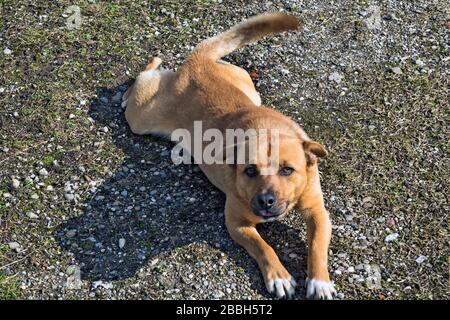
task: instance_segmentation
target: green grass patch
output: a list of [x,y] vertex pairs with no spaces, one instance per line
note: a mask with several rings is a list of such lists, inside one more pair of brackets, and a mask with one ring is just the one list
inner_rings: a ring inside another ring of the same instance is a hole
[[13,277],[9,277],[5,275],[0,273],[0,300],[12,300],[17,299],[20,297],[21,291],[15,278]]

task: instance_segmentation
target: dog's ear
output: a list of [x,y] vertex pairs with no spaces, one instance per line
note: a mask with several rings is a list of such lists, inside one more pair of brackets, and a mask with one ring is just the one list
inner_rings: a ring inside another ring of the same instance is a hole
[[307,163],[308,167],[309,166],[317,162],[317,157],[321,158],[327,156],[328,153],[324,147],[320,144],[314,141],[304,141],[303,144],[303,148],[305,152]]

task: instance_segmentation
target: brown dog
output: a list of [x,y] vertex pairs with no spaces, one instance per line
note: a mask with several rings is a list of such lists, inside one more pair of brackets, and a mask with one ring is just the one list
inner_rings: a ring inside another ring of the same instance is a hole
[[289,297],[294,293],[295,281],[281,263],[275,252],[261,237],[254,226],[258,223],[272,221],[283,216],[295,207],[303,212],[306,220],[309,252],[308,261],[307,297],[330,299],[336,292],[327,271],[327,254],[331,233],[331,224],[324,203],[320,185],[317,158],[325,156],[327,152],[320,144],[309,139],[305,132],[291,119],[271,109],[261,106],[260,98],[248,73],[242,68],[222,62],[220,58],[243,46],[268,34],[297,29],[300,24],[295,17],[279,13],[256,16],[239,24],[230,30],[200,43],[187,60],[177,72],[159,69],[161,59],[155,58],[137,78],[135,83],[124,95],[125,115],[132,131],[137,134],[154,134],[168,136],[176,129],[183,128],[190,132],[194,131],[194,121],[202,121],[203,129],[215,128],[222,132],[228,129],[278,129],[280,133],[277,171],[273,174],[265,175],[260,174],[269,163],[262,162],[239,164],[198,164],[212,183],[226,194],[225,215],[226,226],[232,238],[246,249],[257,262],[263,274],[267,289],[278,297]]

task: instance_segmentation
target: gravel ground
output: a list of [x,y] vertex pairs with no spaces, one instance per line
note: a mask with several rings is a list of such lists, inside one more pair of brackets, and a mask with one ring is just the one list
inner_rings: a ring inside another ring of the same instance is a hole
[[[333,236],[330,252],[330,272],[342,299],[449,299],[449,198],[449,59],[450,10],[447,0],[411,1],[320,0],[255,2],[245,1],[120,1],[6,1],[1,1],[0,42],[0,196],[0,299],[51,299],[270,299],[256,265],[243,249],[234,244],[224,228],[224,196],[211,185],[195,165],[174,166],[170,160],[171,143],[158,138],[133,136],[127,126],[118,100],[151,56],[161,56],[165,67],[176,69],[199,40],[213,35],[254,14],[269,11],[288,11],[304,20],[304,32],[270,37],[228,56],[227,60],[251,71],[264,103],[296,119],[312,137],[327,146],[330,156],[320,163],[325,200],[333,221]],[[305,230],[301,215],[295,212],[280,222],[264,225],[259,228],[294,277],[303,285],[306,265]],[[72,13],[63,13],[71,4],[80,6],[82,27],[70,31],[66,23]],[[295,298],[303,300],[305,292],[301,285]]]

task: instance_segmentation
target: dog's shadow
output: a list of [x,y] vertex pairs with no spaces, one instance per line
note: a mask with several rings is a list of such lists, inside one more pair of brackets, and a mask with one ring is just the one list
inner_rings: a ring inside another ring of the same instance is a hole
[[[225,196],[211,185],[196,165],[174,165],[170,158],[171,142],[158,137],[146,136],[137,136],[131,133],[125,120],[118,93],[123,93],[131,83],[127,82],[112,89],[98,89],[98,98],[91,102],[89,114],[99,128],[107,127],[117,147],[124,152],[125,160],[120,169],[99,185],[87,199],[84,205],[84,213],[61,224],[55,232],[55,237],[62,248],[70,252],[80,267],[82,279],[92,281],[108,281],[124,279],[131,277],[150,260],[161,253],[174,250],[192,243],[205,243],[223,252],[241,268],[242,268],[250,279],[252,288],[267,298],[270,297],[265,288],[261,274],[255,262],[243,249],[232,241],[225,228],[223,211]],[[304,242],[299,236],[299,231],[281,222],[276,222],[258,227],[263,238],[273,246],[285,266],[297,280],[305,279],[306,261],[306,251]],[[297,297],[304,296],[303,285],[297,289]],[[288,248],[277,249],[275,244],[288,243]]]

